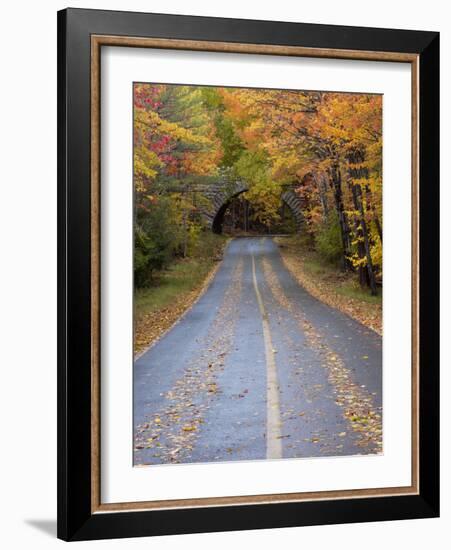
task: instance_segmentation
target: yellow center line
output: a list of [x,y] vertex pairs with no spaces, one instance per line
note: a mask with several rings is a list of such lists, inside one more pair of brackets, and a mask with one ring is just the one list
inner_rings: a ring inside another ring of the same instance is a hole
[[282,458],[281,421],[279,395],[279,388],[276,364],[267,313],[259,290],[256,276],[255,261],[254,255],[252,253],[252,263],[253,283],[262,320],[265,351],[267,374],[267,449],[266,455],[268,459],[273,459]]

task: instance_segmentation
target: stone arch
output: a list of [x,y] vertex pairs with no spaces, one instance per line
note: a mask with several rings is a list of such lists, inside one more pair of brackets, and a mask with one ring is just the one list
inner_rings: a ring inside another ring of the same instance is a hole
[[[248,190],[248,186],[243,182],[237,181],[238,182],[224,184],[211,187],[208,194],[211,206],[204,214],[212,231],[216,233],[221,233],[224,215],[231,201],[236,197]],[[290,209],[295,220],[297,231],[300,231],[304,220],[302,212],[302,204],[298,195],[293,190],[287,190],[281,194],[281,199]]]
[[221,233],[223,220],[224,215],[230,203],[234,198],[247,191],[249,187],[243,182],[238,181],[219,184],[210,187],[206,195],[210,202],[211,206],[204,214],[212,231],[216,233]]
[[282,201],[289,207],[292,213],[295,220],[296,226],[298,232],[300,231],[304,222],[304,218],[302,210],[302,203],[299,195],[292,190],[288,190],[281,194]]

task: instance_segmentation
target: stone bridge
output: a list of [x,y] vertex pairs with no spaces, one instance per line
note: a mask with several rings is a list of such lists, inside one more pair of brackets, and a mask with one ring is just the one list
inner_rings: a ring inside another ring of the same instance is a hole
[[[211,185],[205,186],[203,193],[209,200],[209,207],[203,213],[212,231],[216,233],[221,233],[225,212],[233,199],[248,190],[247,184],[242,181],[230,181],[224,180]],[[282,201],[290,208],[296,223],[297,230],[300,231],[302,225],[304,220],[301,203],[300,199],[291,186],[286,187],[281,196]]]

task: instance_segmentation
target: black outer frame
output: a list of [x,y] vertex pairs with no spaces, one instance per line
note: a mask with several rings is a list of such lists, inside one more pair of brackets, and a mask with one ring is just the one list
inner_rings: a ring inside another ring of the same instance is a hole
[[[58,12],[58,537],[64,540],[79,540],[265,528],[434,517],[439,514],[439,33],[431,32],[351,27],[93,10],[69,9]],[[94,34],[278,45],[418,54],[420,62],[419,97],[419,228],[420,380],[419,495],[199,508],[105,513],[91,514],[91,430],[91,315],[90,140],[90,38]]]

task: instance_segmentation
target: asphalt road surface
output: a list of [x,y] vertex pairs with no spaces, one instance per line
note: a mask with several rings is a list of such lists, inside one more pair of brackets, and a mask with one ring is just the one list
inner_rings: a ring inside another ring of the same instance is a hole
[[158,341],[134,362],[134,465],[374,454],[382,452],[382,341],[380,336],[347,316],[315,299],[298,284],[284,265],[276,245],[271,238],[238,238],[230,242],[218,271],[207,290],[188,312]]

